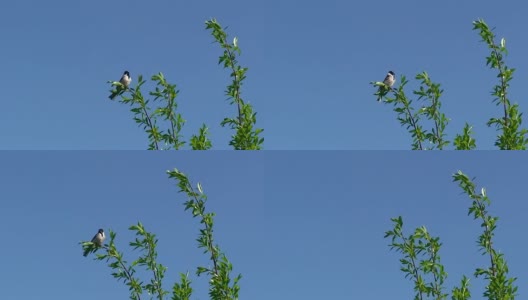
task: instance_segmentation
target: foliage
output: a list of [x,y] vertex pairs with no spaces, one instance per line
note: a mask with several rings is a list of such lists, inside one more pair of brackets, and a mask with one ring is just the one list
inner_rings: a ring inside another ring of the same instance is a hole
[[198,247],[204,249],[204,253],[208,253],[213,264],[213,267],[197,267],[197,275],[205,274],[210,276],[210,286],[209,293],[212,299],[238,299],[238,295],[240,288],[238,284],[241,278],[240,274],[231,280],[230,274],[233,267],[218,245],[214,244],[213,233],[213,222],[215,214],[206,212],[205,207],[207,197],[203,192],[202,186],[198,183],[195,190],[185,174],[176,169],[168,171],[169,177],[177,180],[180,191],[186,194],[188,199],[184,204],[186,210],[191,210],[193,217],[200,217],[200,223],[205,227],[200,230],[200,234],[197,240],[199,244]]
[[[424,226],[417,228],[414,233],[406,237],[403,233],[403,220],[401,216],[391,219],[395,227],[385,233],[385,238],[391,238],[390,248],[395,250],[404,256],[400,259],[401,271],[405,273],[405,277],[413,279],[415,295],[415,299],[424,299],[429,296],[435,299],[447,299],[448,295],[445,291],[444,282],[447,277],[444,267],[441,263],[439,253],[441,246],[439,237],[432,237]],[[472,201],[468,214],[482,221],[481,226],[483,230],[477,241],[482,254],[490,257],[490,265],[484,268],[477,268],[474,273],[474,277],[483,277],[488,283],[483,294],[488,300],[514,300],[518,289],[514,284],[517,278],[508,278],[508,268],[503,254],[497,251],[492,240],[498,218],[490,216],[487,209],[490,204],[490,200],[487,196],[486,191],[483,187],[480,193],[476,193],[476,184],[466,175],[460,171],[453,175],[453,180],[458,183],[463,192],[468,195]],[[453,287],[451,299],[458,300],[469,299],[471,295],[469,288],[469,279],[464,275],[458,287]]]
[[[432,237],[424,226],[417,228],[414,233],[407,237],[404,236],[402,231],[403,223],[402,216],[391,219],[394,224],[394,230],[386,232],[385,238],[391,237],[392,241],[390,247],[398,252],[402,253],[404,257],[399,261],[402,265],[401,270],[405,273],[406,278],[411,277],[414,282],[415,299],[423,299],[423,295],[432,296],[436,299],[446,299],[447,295],[443,291],[443,285],[444,281],[447,276],[443,266],[440,262],[439,252],[441,245],[438,237]],[[432,276],[432,281],[428,283],[426,279],[427,274]],[[401,244],[396,241],[401,239]]]
[[[155,98],[151,100],[145,99],[141,91],[141,87],[145,82],[142,75],[138,75],[138,81],[135,87],[126,89],[120,82],[108,81],[117,90],[110,90],[114,94],[120,94],[121,98],[120,103],[132,105],[131,111],[134,115],[134,119],[143,129],[147,134],[149,141],[148,150],[156,150],[181,149],[185,144],[181,131],[185,121],[180,113],[176,113],[178,106],[175,100],[178,94],[175,85],[168,83],[161,72],[151,77],[156,84],[155,90],[148,93]],[[237,117],[233,118],[225,117],[220,124],[223,128],[228,125],[235,132],[228,144],[236,150],[261,150],[265,138],[260,135],[264,130],[256,127],[256,113],[251,105],[243,100],[241,96],[241,88],[248,69],[240,66],[237,59],[241,52],[238,43],[238,38],[234,38],[232,43],[227,42],[227,34],[216,20],[206,21],[206,29],[210,30],[213,37],[224,51],[219,60],[219,64],[223,64],[224,68],[230,69],[232,81],[227,87],[225,94],[231,100],[231,104],[236,104],[238,111]],[[207,150],[212,148],[212,143],[209,137],[209,131],[207,125],[203,124],[197,135],[191,135],[190,144],[192,150]],[[154,108],[150,106],[151,102],[160,104]]]
[[[450,145],[451,141],[447,140],[444,131],[450,120],[440,110],[441,106],[440,97],[443,91],[438,83],[432,82],[427,73],[423,71],[414,78],[421,81],[419,89],[412,92],[418,96],[418,100],[426,100],[419,108],[412,106],[413,101],[407,98],[404,88],[408,82],[405,76],[401,75],[401,82],[398,88],[389,88],[382,82],[371,82],[371,85],[378,90],[374,95],[379,99],[384,99],[386,104],[393,104],[401,125],[406,127],[413,140],[411,146],[412,150],[429,150],[436,149],[441,150]],[[521,128],[522,122],[522,113],[520,113],[518,104],[511,104],[508,95],[509,82],[512,80],[515,69],[507,67],[503,58],[507,53],[505,38],[501,39],[500,44],[495,43],[495,36],[483,20],[473,21],[473,30],[478,30],[482,39],[487,45],[491,52],[486,59],[486,64],[498,72],[499,83],[493,87],[492,95],[494,96],[493,102],[503,107],[503,116],[489,119],[487,126],[494,125],[500,133],[495,142],[495,146],[502,150],[525,150],[528,143],[526,136],[528,129]],[[456,150],[472,150],[476,148],[476,142],[472,135],[472,126],[466,123],[461,134],[457,134],[452,142]],[[432,127],[429,131],[424,128],[422,115],[432,122]],[[429,142],[429,148],[425,142]]]
[[[155,90],[150,92],[149,95],[155,97],[150,100],[145,98],[142,93],[141,88],[146,82],[141,74],[138,77],[138,82],[134,88],[129,88],[124,95],[121,95],[120,103],[131,105],[131,111],[134,115],[134,121],[147,133],[149,141],[148,150],[164,150],[173,149],[178,150],[185,144],[180,133],[185,121],[180,113],[176,113],[178,105],[175,100],[179,92],[176,88],[176,85],[170,84],[161,72],[151,77],[156,84]],[[150,107],[151,102],[158,104],[155,108]],[[117,82],[112,82],[113,85],[120,84]]]
[[480,193],[476,193],[476,184],[466,175],[460,171],[452,176],[454,181],[458,183],[460,188],[467,194],[472,201],[472,204],[468,211],[468,215],[473,215],[474,220],[479,219],[482,221],[481,225],[483,232],[479,237],[477,242],[483,255],[488,255],[490,259],[490,265],[486,268],[477,268],[474,274],[476,278],[482,276],[489,282],[483,295],[489,299],[503,299],[501,300],[513,299],[517,291],[517,287],[514,284],[516,278],[508,278],[508,268],[503,254],[498,252],[495,248],[492,240],[498,218],[489,215],[487,208],[489,207],[491,202],[487,195],[485,187],[481,189]]
[[[95,255],[97,260],[105,260],[113,271],[112,276],[117,279],[123,281],[129,288],[131,299],[140,300],[145,293],[158,299],[165,299],[169,292],[163,288],[162,284],[167,268],[163,265],[157,262],[157,252],[156,248],[158,241],[155,235],[147,231],[139,221],[137,225],[132,225],[129,230],[134,231],[137,238],[128,244],[135,250],[139,249],[141,255],[130,264],[126,261],[122,252],[118,251],[115,243],[116,233],[109,229],[110,241],[101,247],[97,247],[91,242],[81,242],[84,251],[94,252],[101,248],[105,253]],[[208,278],[209,286],[209,294],[212,300],[238,300],[240,275],[232,279],[231,274],[233,267],[218,245],[214,243],[213,229],[214,221],[214,213],[206,213],[206,204],[207,198],[199,182],[194,189],[185,174],[178,170],[167,171],[169,178],[177,179],[179,190],[187,195],[187,199],[184,203],[185,210],[191,210],[193,218],[199,218],[203,228],[199,230],[198,247],[204,249],[204,253],[209,254],[209,258],[212,263],[212,267],[198,266],[196,272],[198,276],[205,274]],[[176,300],[189,300],[193,291],[188,273],[180,273],[180,281],[173,284],[171,299]],[[150,280],[146,283],[136,275],[136,267],[141,267],[152,273]]]
[[238,46],[238,40],[236,36],[230,44],[227,39],[227,34],[216,20],[216,19],[206,21],[206,29],[210,29],[211,33],[215,40],[224,50],[223,55],[219,57],[219,64],[223,64],[224,68],[230,70],[232,80],[231,84],[227,86],[226,95],[231,100],[231,104],[236,104],[238,111],[238,118],[225,118],[221,123],[222,126],[229,125],[232,129],[236,129],[236,132],[229,144],[237,150],[260,150],[263,143],[264,139],[258,136],[264,129],[253,129],[256,122],[256,114],[253,110],[252,106],[241,98],[241,87],[246,76],[247,68],[241,67],[238,63],[237,56],[242,52]]
[[490,118],[487,124],[488,126],[495,125],[498,130],[502,131],[502,134],[498,136],[495,145],[502,150],[524,150],[528,141],[525,136],[528,131],[520,128],[522,121],[522,114],[518,112],[518,104],[511,105],[508,95],[509,82],[513,79],[515,69],[507,67],[504,61],[504,56],[507,55],[506,42],[504,38],[502,38],[499,45],[495,43],[495,36],[493,32],[482,19],[473,22],[474,30],[478,30],[483,42],[485,42],[491,51],[490,56],[486,57],[486,64],[492,68],[498,71],[497,77],[500,83],[494,86],[492,94],[495,98],[493,100],[498,106],[502,105],[504,114],[502,118]]
[[[372,82],[373,86],[377,87],[378,91],[374,94],[380,98],[384,98],[386,103],[395,105],[393,110],[398,114],[397,119],[400,121],[401,125],[406,127],[413,139],[412,146],[412,150],[423,150],[442,149],[450,143],[445,140],[444,130],[450,120],[444,114],[440,112],[441,104],[439,100],[443,91],[440,88],[440,84],[432,82],[427,73],[423,72],[414,78],[422,81],[418,90],[413,91],[414,94],[419,96],[417,100],[426,103],[417,110],[412,106],[413,100],[409,99],[405,93],[405,87],[408,81],[404,75],[401,76],[401,82],[398,88],[387,88],[383,82]],[[423,128],[420,122],[423,115],[433,122],[433,128],[429,131]],[[392,91],[393,97],[388,97],[387,94]],[[430,146],[425,143],[428,141]]]
[[467,123],[466,123],[463,129],[462,135],[458,134],[457,134],[455,138],[453,143],[454,145],[456,150],[472,150],[476,148],[476,144],[475,140],[472,136],[473,132],[472,131],[472,127]]

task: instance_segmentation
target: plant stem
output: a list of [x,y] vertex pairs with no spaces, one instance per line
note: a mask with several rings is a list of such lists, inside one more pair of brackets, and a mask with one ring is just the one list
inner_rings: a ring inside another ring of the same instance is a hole
[[143,114],[145,115],[147,123],[147,125],[150,129],[153,135],[154,140],[154,144],[155,150],[159,150],[159,148],[157,138],[155,134],[154,133],[154,129],[153,124],[144,104],[143,102],[141,106],[142,106]]
[[[409,256],[413,269],[413,275],[415,278],[416,282],[418,282],[419,277],[418,270],[414,259],[410,254]],[[401,237],[404,243],[404,245],[409,243],[408,242],[408,241],[403,234],[399,237]],[[419,290],[419,299],[421,300],[423,299],[421,290]]]

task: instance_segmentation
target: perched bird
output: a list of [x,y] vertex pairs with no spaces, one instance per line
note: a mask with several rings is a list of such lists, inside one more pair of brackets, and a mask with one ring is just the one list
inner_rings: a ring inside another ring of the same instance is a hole
[[394,85],[396,79],[395,74],[393,71],[389,71],[384,80],[383,83],[388,86],[391,87]]
[[[95,249],[102,246],[104,241],[106,237],[103,229],[99,229],[96,235],[92,238],[91,242],[96,245]],[[89,252],[93,251],[94,249],[93,247],[87,247],[82,255],[86,257],[87,256]]]
[[[394,72],[393,71],[389,71],[386,76],[384,80],[383,79],[383,84],[385,84],[388,88],[388,90],[392,90],[392,86],[393,86],[396,80],[396,77]],[[381,86],[379,90],[381,94],[382,89],[382,87]],[[377,101],[380,101],[382,97],[380,96]],[[386,92],[386,89],[383,90]]]
[[124,72],[120,80],[118,81],[123,85],[121,86],[117,85],[115,91],[112,91],[112,94],[108,97],[111,99],[113,99],[118,95],[122,93],[127,89],[131,82],[131,79],[130,74],[128,71],[124,71]]

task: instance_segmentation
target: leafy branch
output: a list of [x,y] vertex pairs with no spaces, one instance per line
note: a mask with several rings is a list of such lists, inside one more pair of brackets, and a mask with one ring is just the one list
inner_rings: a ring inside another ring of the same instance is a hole
[[[125,93],[121,93],[121,98],[118,102],[132,106],[131,111],[134,115],[134,120],[147,134],[149,141],[148,150],[167,150],[171,149],[178,150],[182,148],[185,144],[181,132],[185,122],[181,114],[177,112],[178,105],[176,99],[179,92],[175,84],[170,84],[161,72],[152,76],[151,79],[156,85],[155,89],[148,94],[154,98],[152,100],[146,99],[141,92],[141,88],[146,82],[141,74],[138,77],[138,81],[135,87],[127,89]],[[207,150],[211,148],[212,144],[208,136],[207,126],[203,124],[199,131],[198,135],[193,135],[190,142],[192,150]],[[151,103],[159,103],[155,107],[151,107]]]
[[177,107],[177,103],[175,100],[179,92],[176,88],[176,85],[168,83],[161,72],[151,77],[151,80],[155,81],[157,85],[154,91],[149,94],[154,97],[154,101],[166,102],[165,106],[159,106],[154,112],[154,116],[163,117],[165,121],[168,121],[170,125],[166,132],[161,132],[161,137],[167,146],[176,150],[178,150],[186,143],[182,141],[182,137],[180,133],[185,121],[179,113],[176,113]]
[[[135,264],[133,263],[129,265],[123,258],[123,253],[119,252],[115,244],[116,233],[110,230],[110,242],[101,247],[107,252],[102,254],[97,254],[96,259],[99,260],[105,260],[110,263],[107,265],[112,269],[116,271],[112,273],[112,276],[118,280],[122,280],[129,288],[130,293],[130,298],[134,300],[140,300],[144,287],[142,284],[140,279],[133,276],[136,272],[134,268]],[[83,250],[87,247],[91,247],[92,242],[82,242]]]
[[472,150],[476,148],[476,142],[474,138],[472,136],[473,133],[472,128],[468,123],[466,123],[463,129],[463,130],[462,134],[458,134],[456,135],[453,143],[455,147],[455,150]]
[[[142,254],[129,265],[123,258],[123,254],[118,251],[115,245],[115,233],[110,230],[110,243],[99,246],[91,242],[80,242],[85,254],[102,249],[107,253],[97,254],[96,259],[111,262],[107,265],[116,271],[111,274],[119,280],[123,280],[129,287],[131,299],[139,300],[145,291],[150,295],[154,295],[160,300],[170,293],[162,288],[162,283],[167,267],[157,263],[157,252],[156,248],[158,241],[155,235],[145,230],[144,226],[139,221],[138,224],[130,226],[128,230],[135,231],[136,239],[129,244],[134,250],[139,249]],[[191,210],[193,217],[200,217],[200,222],[205,227],[199,230],[198,247],[204,249],[204,253],[209,253],[213,267],[197,267],[196,275],[200,276],[205,273],[210,276],[209,285],[210,283],[209,294],[213,300],[237,300],[240,288],[238,284],[241,278],[240,274],[232,280],[231,275],[233,267],[218,245],[214,244],[213,229],[214,213],[206,213],[205,206],[207,197],[203,192],[201,185],[197,183],[197,191],[192,187],[186,175],[176,169],[167,172],[168,176],[177,180],[180,191],[187,194],[188,199],[184,204],[186,210]],[[173,284],[172,295],[172,300],[189,300],[192,293],[191,282],[188,274],[180,273],[180,281]],[[149,283],[144,284],[140,279],[135,276],[135,266],[140,266],[153,273]]]
[[[131,299],[140,300],[145,291],[150,295],[154,295],[157,299],[162,300],[169,292],[163,289],[162,282],[167,268],[161,264],[157,264],[157,252],[156,248],[158,241],[155,235],[145,230],[144,226],[139,221],[137,225],[133,225],[128,229],[135,232],[137,238],[128,244],[135,249],[139,249],[143,254],[130,264],[123,259],[123,253],[119,252],[115,244],[116,233],[110,230],[110,242],[100,247],[107,252],[102,254],[97,254],[96,260],[105,260],[110,263],[107,265],[116,272],[111,273],[113,277],[123,281],[129,288]],[[173,287],[172,300],[189,300],[192,293],[191,283],[187,274],[180,273],[180,283],[176,282]],[[135,266],[140,266],[153,273],[149,283],[144,284],[139,278],[135,276],[136,271]],[[99,249],[93,242],[81,242],[83,249],[88,252],[94,252]]]
[[[440,262],[439,252],[441,245],[439,238],[430,236],[425,227],[418,227],[415,232],[407,237],[403,235],[402,226],[403,228],[403,221],[402,216],[390,219],[394,222],[394,229],[386,232],[384,238],[391,237],[392,241],[390,245],[391,250],[395,250],[405,255],[400,261],[402,266],[401,271],[406,273],[405,278],[409,277],[414,281],[415,299],[423,300],[425,296],[432,296],[436,299],[446,299],[447,295],[443,293],[443,285],[447,274]],[[432,278],[429,283],[427,280],[429,274]]]
[[514,283],[517,278],[507,278],[508,268],[503,254],[496,251],[493,245],[492,239],[496,228],[497,217],[490,216],[487,210],[490,204],[490,200],[487,195],[485,187],[481,189],[480,193],[476,193],[476,186],[470,178],[459,170],[453,177],[454,182],[458,183],[460,188],[472,199],[472,204],[468,211],[468,215],[473,215],[474,219],[479,219],[482,221],[481,226],[484,232],[479,236],[478,243],[483,254],[489,256],[490,260],[490,266],[486,268],[477,268],[474,274],[476,277],[483,276],[488,282],[484,296],[490,299],[499,299],[503,300],[514,299],[517,289]]
[[415,79],[421,80],[421,84],[418,90],[413,92],[414,94],[419,96],[418,100],[425,99],[429,100],[430,104],[429,106],[422,106],[421,111],[429,120],[433,120],[434,126],[431,131],[431,133],[426,133],[426,138],[441,151],[445,146],[449,145],[449,141],[446,141],[444,131],[449,121],[449,120],[444,113],[440,112],[441,104],[439,100],[444,90],[440,89],[440,84],[432,82],[427,73],[424,72],[417,75]]
[[[407,98],[403,90],[408,81],[402,76],[400,87],[396,89],[387,87],[383,82],[370,82],[378,91],[374,94],[378,100],[385,99],[385,103],[394,103],[394,109],[402,126],[406,126],[413,139],[412,150],[428,150],[423,141],[427,140],[433,145],[430,149],[443,149],[451,143],[445,137],[444,131],[449,121],[445,114],[440,112],[441,103],[439,99],[443,91],[438,84],[432,82],[427,73],[417,74],[416,79],[421,81],[421,87],[413,93],[419,96],[418,100],[427,100],[430,104],[416,109],[411,106],[412,101]],[[512,105],[508,97],[509,82],[513,79],[514,69],[507,66],[503,58],[508,54],[506,47],[506,42],[503,37],[498,45],[495,41],[495,36],[493,32],[483,20],[479,19],[473,22],[473,30],[479,31],[482,41],[486,43],[491,52],[486,58],[486,65],[498,71],[499,83],[493,87],[492,95],[494,96],[493,102],[503,107],[503,116],[499,118],[490,118],[487,124],[489,128],[492,124],[501,132],[494,144],[502,150],[525,150],[528,143],[526,136],[528,130],[522,127],[522,114],[517,103]],[[471,150],[476,148],[476,143],[472,135],[472,127],[466,123],[462,133],[456,135],[453,143],[456,150]],[[433,121],[433,127],[430,132],[423,130],[420,117],[423,113],[428,119]],[[388,97],[391,91],[394,97]]]
[[[180,113],[176,113],[177,107],[177,103],[175,99],[178,93],[176,86],[168,83],[162,73],[158,73],[150,78],[156,83],[156,89],[148,94],[154,97],[153,102],[160,102],[160,105],[153,109],[149,106],[151,100],[145,99],[141,91],[141,87],[146,82],[141,74],[138,77],[138,82],[135,87],[128,89],[129,93],[121,96],[120,103],[132,105],[131,111],[134,115],[134,121],[147,133],[149,141],[148,150],[156,150],[179,149],[186,143],[181,140],[180,132],[185,122]],[[167,128],[168,129],[162,129],[158,126],[158,122],[161,117]]]
[[504,58],[508,53],[506,46],[506,40],[502,38],[499,45],[495,43],[495,36],[493,32],[483,20],[479,19],[473,22],[473,30],[478,30],[483,42],[485,42],[491,51],[490,55],[486,59],[486,65],[498,71],[499,84],[494,86],[492,94],[495,98],[492,100],[498,105],[502,105],[503,109],[503,118],[491,118],[487,123],[488,126],[495,125],[497,129],[503,132],[499,135],[495,143],[501,150],[524,150],[528,141],[525,137],[528,131],[525,129],[520,129],[522,122],[522,113],[519,113],[517,104],[512,105],[508,97],[509,82],[513,79],[514,68],[509,68],[505,63]]
[[[134,119],[143,129],[147,133],[149,141],[148,150],[156,150],[181,149],[185,144],[181,132],[185,121],[180,113],[176,113],[177,109],[176,99],[178,94],[177,86],[167,82],[161,71],[150,79],[156,83],[156,89],[148,94],[154,97],[152,101],[162,103],[153,109],[149,106],[150,100],[144,98],[141,92],[141,87],[145,82],[140,74],[138,78],[138,82],[135,88],[124,87],[120,82],[108,81],[117,89],[112,91],[112,95],[121,95],[120,103],[132,105],[131,110],[134,114]],[[219,60],[219,64],[223,64],[224,68],[230,70],[232,81],[227,87],[225,94],[231,100],[231,104],[236,104],[238,113],[236,118],[224,118],[220,124],[223,128],[227,125],[236,131],[229,143],[235,150],[261,150],[265,138],[260,136],[264,129],[256,128],[256,113],[251,105],[243,100],[241,96],[241,88],[248,69],[239,65],[237,58],[241,53],[238,43],[238,38],[234,38],[232,43],[228,42],[226,32],[215,19],[206,21],[206,29],[210,30],[215,40],[224,51]],[[203,124],[197,135],[191,135],[190,145],[193,150],[207,150],[212,148],[207,126]]]
[[135,231],[137,236],[143,237],[140,239],[136,238],[135,241],[130,243],[130,246],[134,247],[134,250],[139,249],[146,254],[138,258],[132,265],[144,266],[148,270],[152,271],[153,276],[149,284],[144,285],[145,290],[151,295],[157,295],[158,299],[162,300],[164,296],[169,293],[162,288],[162,281],[167,268],[160,264],[156,264],[157,255],[156,246],[158,242],[154,234],[146,231],[141,223],[139,223],[130,227],[129,230]]
[[241,87],[243,82],[246,77],[246,73],[248,69],[240,66],[237,59],[237,55],[241,55],[241,51],[238,45],[238,40],[236,36],[230,44],[227,39],[227,34],[215,18],[205,22],[207,30],[211,29],[211,33],[215,40],[224,50],[223,54],[219,58],[219,64],[223,64],[224,68],[230,70],[232,80],[231,84],[227,86],[226,95],[231,100],[231,104],[236,104],[238,112],[237,118],[226,118],[221,122],[221,126],[229,125],[232,129],[236,129],[236,133],[232,137],[230,144],[236,150],[260,150],[264,141],[259,135],[263,130],[258,128],[254,129],[256,122],[256,114],[250,104],[243,101],[241,97]]
[[[371,85],[378,89],[374,95],[380,99],[384,99],[386,104],[393,104],[393,111],[397,113],[397,118],[401,125],[406,127],[413,139],[412,146],[412,150],[430,150],[437,149],[442,150],[451,143],[446,140],[444,131],[449,121],[445,114],[440,111],[441,105],[440,98],[443,91],[440,87],[440,84],[432,82],[429,76],[426,72],[422,72],[414,78],[421,81],[420,88],[412,93],[419,96],[417,100],[421,100],[425,103],[420,107],[416,109],[413,105],[414,101],[409,99],[406,95],[404,89],[408,82],[405,75],[401,75],[401,82],[398,88],[387,88],[383,82],[371,82]],[[432,121],[433,125],[430,131],[424,129],[422,125],[422,115]],[[427,140],[431,146],[426,145]],[[392,94],[392,97],[387,95]]]
[[[438,254],[440,250],[441,244],[438,237],[431,237],[424,226],[420,227],[407,237],[403,233],[403,220],[401,216],[391,219],[394,225],[393,229],[386,232],[384,238],[391,238],[390,248],[404,255],[400,260],[402,272],[414,281],[415,299],[423,300],[426,296],[436,299],[447,299],[448,294],[444,293],[444,282],[447,276]],[[478,244],[483,254],[488,255],[490,260],[490,266],[485,268],[477,268],[474,274],[476,278],[484,276],[488,283],[483,294],[489,300],[514,300],[518,289],[514,284],[517,278],[508,278],[508,268],[503,254],[496,251],[492,241],[498,218],[489,215],[487,209],[491,203],[483,187],[480,193],[476,193],[476,186],[470,178],[459,170],[453,177],[454,182],[458,183],[461,188],[472,200],[472,204],[469,209],[468,215],[473,215],[474,219],[480,219],[483,232],[479,237]],[[459,286],[452,289],[452,300],[466,300],[470,298],[471,294],[469,290],[469,279],[464,275]]]
[[[425,142],[426,134],[419,122],[420,118],[420,113],[415,111],[412,105],[412,100],[408,99],[405,93],[404,88],[408,81],[404,75],[401,75],[401,83],[396,90],[396,88],[387,89],[382,82],[371,82],[372,85],[378,89],[378,91],[375,95],[379,98],[384,98],[386,103],[395,105],[393,111],[397,113],[397,118],[401,125],[406,127],[406,128],[413,138],[412,147],[413,150],[424,150],[423,142]],[[387,95],[391,91],[394,97],[388,97]]]
[[207,150],[213,147],[210,139],[209,138],[209,133],[206,124],[203,124],[199,131],[198,135],[192,135],[190,142],[190,144],[193,150]]
[[232,265],[229,261],[218,245],[214,245],[213,232],[213,225],[214,213],[206,213],[205,208],[207,197],[203,192],[201,185],[198,183],[195,190],[185,174],[178,170],[167,171],[169,178],[173,178],[177,180],[180,191],[186,194],[188,199],[184,204],[186,210],[191,210],[193,217],[200,217],[200,222],[204,227],[200,231],[198,239],[198,247],[204,249],[204,253],[208,253],[213,267],[198,267],[196,272],[198,276],[205,274],[210,275],[210,282],[209,294],[213,300],[217,300],[238,299],[238,295],[240,288],[238,283],[241,278],[240,274],[233,279],[233,282],[230,286],[231,278]]

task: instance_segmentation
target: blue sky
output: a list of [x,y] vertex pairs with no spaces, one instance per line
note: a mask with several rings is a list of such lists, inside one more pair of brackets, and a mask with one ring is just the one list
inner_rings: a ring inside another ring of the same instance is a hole
[[[0,81],[3,87],[0,149],[147,149],[146,135],[135,125],[128,107],[108,101],[108,80],[117,80],[126,68],[136,81],[139,73],[148,78],[159,71],[163,72],[169,81],[178,85],[180,110],[187,122],[182,132],[187,140],[205,122],[210,127],[214,149],[227,149],[231,132],[218,126],[224,117],[234,115],[236,109],[228,105],[224,95],[229,73],[216,63],[221,51],[205,28],[204,21],[213,17],[218,19],[232,37],[237,36],[242,50],[241,65],[249,68],[243,91],[244,98],[252,103],[258,114],[258,127],[265,129],[265,149],[410,149],[410,136],[401,128],[391,107],[376,102],[369,82],[382,80],[389,69],[412,78],[424,70],[444,88],[443,109],[452,120],[447,130],[450,139],[460,132],[466,120],[475,127],[478,149],[494,149],[495,130],[484,125],[488,119],[499,115],[501,110],[491,103],[490,92],[496,81],[496,74],[485,66],[486,47],[472,28],[472,21],[481,17],[492,27],[497,27],[498,37],[506,37],[509,54],[507,64],[517,70],[511,83],[511,100],[521,104],[521,111],[525,112],[523,84],[528,77],[528,43],[522,21],[528,4],[521,1],[501,5],[489,0],[424,2],[414,1],[239,1],[176,1],[162,0],[150,3],[135,0],[119,1],[11,0],[0,3],[0,33],[2,45]],[[417,87],[413,80],[408,87]]]
[[[459,169],[476,178],[478,186],[485,186],[492,201],[489,213],[499,217],[495,246],[506,255],[512,276],[517,276],[520,296],[525,295],[527,285],[525,223],[528,206],[524,194],[526,156],[494,152],[462,153],[358,152],[272,152],[250,153],[220,152],[196,153],[105,152],[5,152],[0,156],[2,191],[0,214],[3,229],[2,266],[0,281],[6,288],[1,291],[1,299],[125,299],[128,294],[127,288],[113,278],[105,264],[83,257],[78,241],[91,238],[99,227],[117,232],[117,244],[130,262],[137,255],[125,246],[133,238],[126,228],[140,221],[159,238],[159,261],[168,266],[165,287],[169,288],[180,272],[194,272],[196,265],[207,264],[207,258],[197,249],[195,240],[199,226],[183,208],[184,195],[177,193],[176,182],[168,179],[164,171],[176,167],[187,173],[194,183],[201,182],[209,200],[207,208],[216,213],[216,239],[233,263],[236,272],[243,273],[240,299],[351,299],[412,299],[412,286],[399,270],[399,255],[390,251],[383,236],[391,227],[390,217],[403,216],[405,229],[408,233],[417,226],[425,225],[432,235],[441,237],[443,246],[440,254],[449,274],[447,286],[459,281],[463,273],[471,277],[473,298],[480,299],[482,283],[471,276],[475,268],[489,261],[480,255],[475,242],[480,231],[479,223],[466,215],[470,201],[452,181],[451,175]],[[208,299],[205,279],[192,276],[197,290],[192,299]]]

